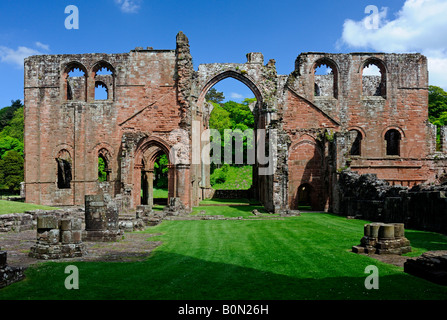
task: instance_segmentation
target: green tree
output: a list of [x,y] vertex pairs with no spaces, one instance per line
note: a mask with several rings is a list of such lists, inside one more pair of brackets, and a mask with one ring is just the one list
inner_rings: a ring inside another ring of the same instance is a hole
[[429,118],[431,122],[436,121],[440,116],[443,112],[447,112],[447,92],[445,92],[442,88],[435,86],[429,86]]
[[[209,127],[212,129],[217,129],[221,136],[221,165],[224,161],[225,149],[225,140],[228,143],[232,143],[232,148],[231,146],[234,161],[235,147],[236,147],[235,142],[236,138],[233,134],[233,139],[230,141],[228,133],[225,135],[225,129],[228,129],[234,132],[239,130],[241,134],[248,129],[254,129],[255,123],[253,114],[249,107],[250,104],[256,101],[256,99],[245,99],[242,104],[232,101],[228,101],[220,105],[213,103],[213,110],[210,116]],[[243,157],[244,163],[247,163],[247,149],[253,146],[248,142],[255,142],[244,138],[243,143],[242,150],[237,150],[243,152]],[[224,180],[225,172],[215,171],[216,164],[211,164],[211,171],[214,178],[220,181]]]
[[24,179],[24,160],[22,155],[20,155],[16,150],[12,150],[5,153],[4,157],[0,161],[0,184],[7,188],[11,193],[14,193],[20,191],[20,184]]
[[228,101],[222,105],[225,110],[229,112],[231,121],[231,129],[239,129],[244,131],[249,128],[254,129],[254,116],[248,105],[248,102],[242,104],[232,101]]
[[437,150],[440,150],[440,127],[447,125],[447,93],[442,88],[435,86],[429,86],[429,108],[428,112],[429,114],[429,121],[433,124],[437,126]]
[[159,189],[164,189],[168,188],[168,159],[166,155],[167,154],[161,154],[156,160],[154,164],[154,175],[155,179],[154,186]]
[[0,138],[9,137],[15,138],[16,139],[23,143],[24,141],[24,109],[25,108],[21,107],[15,111],[13,117],[3,129],[0,133]]
[[0,131],[2,131],[4,127],[8,125],[8,124],[14,116],[16,111],[22,107],[23,107],[21,100],[12,100],[11,102],[11,106],[5,107],[1,109],[0,110]]
[[222,138],[225,129],[232,129],[232,122],[230,117],[230,113],[218,104],[213,102],[213,109],[210,116],[209,124],[209,128],[218,130]]
[[206,101],[213,102],[219,104],[221,104],[225,99],[225,97],[223,93],[218,91],[214,88],[211,88],[207,93],[205,97]]
[[107,181],[107,175],[105,162],[103,158],[102,157],[98,157],[98,180],[101,182]]
[[15,150],[17,152],[23,157],[24,151],[24,147],[23,142],[22,142],[15,138],[8,136],[1,137],[1,134],[0,136],[0,159],[3,158],[6,153],[11,150]]

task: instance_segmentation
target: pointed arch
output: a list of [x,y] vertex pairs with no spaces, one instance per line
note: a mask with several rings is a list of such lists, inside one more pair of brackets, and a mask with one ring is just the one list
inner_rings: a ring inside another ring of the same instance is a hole
[[[101,100],[114,100],[115,84],[116,73],[115,69],[112,64],[104,60],[100,60],[94,64],[90,70],[90,76],[91,82],[90,86],[91,90],[91,100],[98,100],[96,96],[96,91],[99,85],[105,87],[107,94],[107,99],[98,99]],[[108,74],[98,74],[99,70],[100,71],[104,69],[110,73]]]
[[[359,71],[361,75],[362,86],[362,96],[381,96],[386,99],[387,95],[387,75],[388,71],[385,62],[378,58],[374,57],[370,57],[361,63]],[[380,72],[380,75],[364,75],[364,69],[373,66],[377,67]]]
[[[313,63],[309,72],[313,78],[312,82],[314,87],[314,96],[325,96],[332,97],[338,99],[338,92],[339,66],[335,61],[328,57],[323,57],[318,59]],[[320,66],[325,66],[331,69],[331,72],[325,75],[316,75],[315,72]]]
[[204,102],[207,92],[215,85],[219,82],[227,78],[233,78],[241,82],[247,86],[253,93],[258,103],[262,103],[263,99],[262,94],[255,81],[247,74],[243,74],[240,72],[233,70],[227,70],[215,75],[214,75],[207,80],[200,93],[198,100],[198,105],[201,110]]
[[[72,100],[77,101],[86,101],[87,97],[87,88],[88,74],[87,69],[81,62],[75,61],[70,61],[61,67],[61,96],[63,101],[68,101]],[[76,69],[79,69],[83,74],[83,76],[70,79],[69,74]]]

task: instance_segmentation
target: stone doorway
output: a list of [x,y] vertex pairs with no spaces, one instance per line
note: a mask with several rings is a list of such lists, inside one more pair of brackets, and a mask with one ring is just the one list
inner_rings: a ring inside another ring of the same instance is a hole
[[298,200],[298,209],[301,210],[312,210],[312,200],[311,202],[312,189],[311,185],[310,185],[306,183],[299,186],[298,191],[297,202]]
[[[152,207],[156,204],[165,205],[169,204],[169,198],[174,196],[174,185],[172,182],[172,177],[174,173],[174,166],[170,165],[169,149],[159,142],[157,141],[150,140],[142,145],[136,152],[136,162],[134,176],[134,186],[135,194],[140,196],[135,199],[137,205],[146,205]],[[164,196],[161,198],[157,192],[157,183],[160,178],[159,170],[160,162],[160,158],[167,159],[164,164],[165,170],[165,185]]]
[[[252,138],[251,148],[243,148],[242,156],[233,155],[231,159],[230,170],[238,168],[246,170],[245,166],[251,166],[251,187],[246,190],[242,190],[245,185],[243,176],[240,183],[236,183],[234,188],[226,190],[219,190],[213,187],[210,180],[212,170],[228,169],[224,148],[221,150],[221,164],[206,165],[202,161],[200,171],[202,184],[201,187],[206,190],[205,194],[205,198],[214,198],[220,196],[227,197],[238,195],[248,195],[253,200],[261,201],[264,193],[262,186],[262,181],[266,178],[258,175],[258,170],[259,166],[256,154],[257,129],[265,129],[265,121],[260,111],[263,101],[260,91],[252,79],[242,72],[236,72],[232,70],[226,70],[210,78],[204,86],[200,94],[197,104],[203,115],[200,120],[202,129],[221,129],[212,127],[211,118],[218,107],[207,101],[205,97],[209,90],[215,86],[228,78],[235,80],[246,86],[253,93],[254,101],[247,102],[247,106],[250,110],[254,120],[252,127],[248,128],[248,131],[241,131],[242,135],[240,135],[241,141],[247,141]],[[233,132],[234,141],[232,149],[237,148],[237,133]],[[221,140],[225,136],[221,133]],[[236,191],[247,191],[245,192],[234,192]],[[204,144],[202,140],[202,149]],[[254,155],[250,157],[249,153]]]

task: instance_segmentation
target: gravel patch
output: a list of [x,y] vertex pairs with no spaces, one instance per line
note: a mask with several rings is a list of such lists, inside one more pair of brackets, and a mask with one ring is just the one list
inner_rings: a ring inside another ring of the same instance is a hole
[[122,240],[115,242],[83,242],[86,247],[87,254],[83,257],[66,259],[50,260],[39,260],[28,256],[30,249],[36,242],[36,230],[29,230],[18,233],[11,232],[0,234],[0,246],[2,251],[7,251],[7,265],[14,267],[27,267],[33,264],[48,261],[54,261],[58,262],[73,261],[118,262],[126,262],[141,261],[149,257],[154,249],[161,245],[162,241],[151,241],[150,238],[160,234],[130,233],[125,233]]

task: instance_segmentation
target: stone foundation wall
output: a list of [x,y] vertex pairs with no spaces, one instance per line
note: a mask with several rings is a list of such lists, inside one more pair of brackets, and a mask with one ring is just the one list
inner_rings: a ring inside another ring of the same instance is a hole
[[13,283],[24,279],[25,277],[24,272],[24,268],[20,267],[11,267],[7,265],[7,252],[3,251],[2,252],[0,247],[0,289],[5,287]]
[[33,216],[29,214],[19,213],[0,215],[0,232],[19,232],[33,229],[34,226],[33,221]]
[[358,175],[360,174],[350,171],[344,171],[339,175],[340,204],[339,213],[343,215],[356,217],[376,222],[393,223],[404,223],[406,228],[410,228],[445,233],[447,233],[447,184],[441,185],[418,185],[410,188],[397,185],[393,186],[385,181],[377,179],[377,175],[371,174]]
[[208,197],[211,199],[240,199],[242,198],[249,199],[253,197],[253,194],[252,189],[244,190],[220,190],[210,189],[209,192]]

